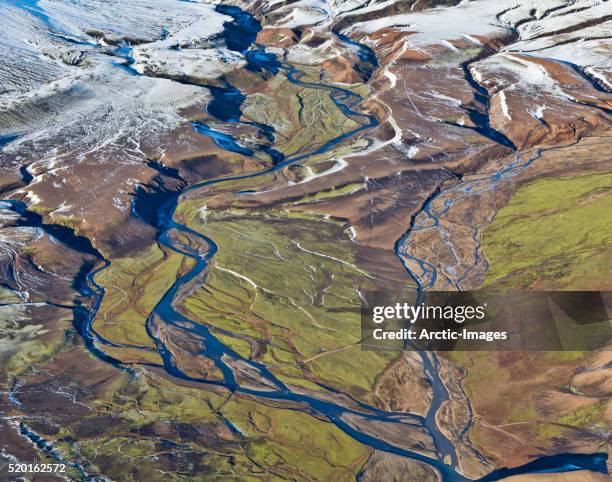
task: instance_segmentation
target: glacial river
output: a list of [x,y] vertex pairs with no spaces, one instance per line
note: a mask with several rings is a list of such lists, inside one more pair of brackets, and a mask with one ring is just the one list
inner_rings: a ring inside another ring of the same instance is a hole
[[[426,417],[396,412],[388,412],[360,403],[362,410],[356,411],[326,400],[293,392],[270,372],[263,364],[244,358],[216,338],[205,325],[185,317],[173,307],[182,288],[200,282],[218,248],[214,240],[174,220],[174,213],[183,195],[227,182],[258,177],[292,164],[326,152],[346,139],[379,124],[374,116],[357,111],[363,99],[349,90],[322,83],[311,83],[300,80],[302,73],[292,66],[279,62],[276,58],[254,42],[261,27],[256,18],[236,7],[217,5],[217,11],[232,17],[234,21],[224,24],[228,48],[244,53],[250,69],[274,74],[283,71],[291,83],[307,88],[326,90],[337,107],[347,116],[360,124],[357,128],[328,141],[311,152],[287,157],[267,145],[245,148],[229,135],[199,123],[193,124],[196,132],[211,137],[220,148],[250,156],[257,150],[270,156],[274,166],[259,172],[233,176],[195,184],[174,195],[161,206],[157,214],[159,236],[158,241],[167,247],[196,261],[194,267],[174,283],[154,309],[147,322],[147,329],[164,361],[164,368],[173,376],[189,381],[223,386],[235,392],[271,399],[296,402],[304,406],[305,411],[321,415],[353,438],[370,447],[414,459],[432,466],[449,482],[467,480],[456,468],[457,458],[453,445],[437,427],[435,420],[438,409],[450,396],[438,373],[438,360],[434,354],[421,353],[426,374],[433,388],[433,401]],[[203,340],[205,347],[202,355],[214,361],[224,377],[223,382],[194,378],[186,374],[176,366],[172,353],[156,335],[155,327],[156,319],[173,326]],[[434,441],[439,457],[434,458],[399,447],[363,432],[345,421],[345,415],[353,415],[386,423],[424,425]],[[593,455],[565,455],[545,457],[519,468],[495,471],[483,480],[497,480],[511,474],[575,470],[582,468],[603,471],[605,460],[601,453]],[[246,97],[235,87],[218,88],[210,87],[214,99],[208,106],[208,113],[224,123],[241,123],[241,106]],[[243,387],[237,382],[233,370],[226,364],[227,359],[239,360],[249,365],[264,380],[276,389],[260,390]],[[339,39],[358,49],[358,55],[364,62],[375,63],[377,58],[370,49],[338,34]],[[274,131],[272,127],[255,124],[268,138],[273,140]],[[191,240],[191,247],[179,242],[182,237]],[[203,253],[192,247],[199,245],[208,247]],[[102,288],[96,285],[91,275],[90,281],[99,292]],[[86,337],[101,339],[90,332]],[[419,283],[419,290],[427,288]]]
[[[156,306],[147,321],[147,329],[164,361],[164,368],[171,375],[188,381],[221,386],[235,392],[268,399],[296,402],[307,412],[323,416],[350,436],[367,446],[423,462],[437,470],[446,482],[468,480],[457,469],[457,458],[453,445],[438,428],[435,422],[436,412],[449,395],[438,373],[438,360],[434,354],[421,353],[426,373],[433,389],[433,401],[426,417],[408,413],[389,412],[361,403],[356,404],[360,410],[348,408],[328,400],[294,392],[271,373],[264,364],[244,358],[216,338],[205,325],[185,317],[173,307],[181,298],[180,292],[186,287],[203,282],[208,267],[218,248],[214,240],[174,220],[175,211],[183,196],[227,182],[263,176],[290,164],[327,152],[343,141],[377,125],[378,119],[358,110],[363,99],[351,91],[332,85],[301,81],[302,73],[292,66],[283,63],[254,42],[261,26],[253,16],[233,6],[218,5],[216,10],[234,19],[225,24],[225,37],[228,48],[245,54],[250,69],[275,74],[282,71],[291,82],[305,88],[326,90],[335,104],[345,115],[358,123],[358,127],[327,142],[310,152],[288,157],[266,144],[246,148],[230,135],[215,130],[201,123],[194,123],[195,131],[209,137],[222,149],[250,156],[260,152],[271,157],[272,167],[254,173],[237,175],[195,184],[169,197],[157,211],[158,243],[195,261],[191,270],[177,279]],[[164,323],[204,341],[205,350],[200,355],[214,361],[223,375],[222,382],[190,377],[176,365],[172,354],[157,334],[157,323]],[[385,423],[424,427],[432,437],[438,454],[436,458],[399,447],[364,432],[346,422],[348,414]],[[105,292],[94,280],[96,274],[111,264],[105,260],[85,277],[88,285],[81,291],[95,300],[89,312],[79,310],[76,325],[93,355],[126,371],[132,370],[104,352],[103,346],[124,346],[107,341],[94,330],[93,323]],[[481,480],[499,480],[510,475],[525,473],[558,472],[585,469],[606,472],[606,454],[580,455],[569,454],[544,457],[518,468],[497,470]],[[241,123],[241,106],[246,97],[232,86],[223,88],[210,86],[213,101],[208,106],[208,113],[220,122]],[[270,388],[258,390],[241,386],[227,362],[228,359],[239,360],[252,368]],[[338,33],[338,39],[354,48],[369,72],[377,67],[375,54],[368,48]],[[409,244],[410,229],[397,245],[397,255],[408,255],[403,247]],[[252,123],[271,142],[274,138],[274,128]],[[427,288],[426,277],[419,273],[411,273],[422,291]],[[424,261],[418,260],[425,273],[435,277],[435,268]],[[126,59],[130,69],[130,49],[123,46],[116,54]],[[136,216],[140,216],[136,202],[132,210]],[[189,247],[178,239],[190,239]],[[14,206],[23,212],[25,206]]]

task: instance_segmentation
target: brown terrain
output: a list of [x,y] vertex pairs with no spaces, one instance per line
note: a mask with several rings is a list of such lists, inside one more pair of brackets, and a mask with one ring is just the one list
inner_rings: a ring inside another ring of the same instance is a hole
[[[597,1],[570,11],[570,2],[547,9],[525,3],[482,2],[480,10],[469,2],[332,2],[330,17],[298,2],[235,2],[262,23],[256,41],[302,75],[300,81],[343,88],[364,98],[347,116],[326,91],[290,82],[287,72],[256,71],[227,59],[221,75],[191,71],[177,76],[162,64],[143,70],[133,104],[123,105],[121,86],[79,73],[82,84],[104,83],[101,105],[83,89],[63,89],[0,105],[0,131],[42,133],[0,147],[0,194],[12,203],[0,202],[0,381],[0,456],[2,461],[69,461],[72,480],[234,480],[288,478],[295,480],[443,480],[440,469],[430,463],[361,443],[321,411],[295,399],[258,396],[277,387],[260,367],[264,366],[293,393],[343,407],[339,419],[360,433],[451,467],[455,474],[473,481],[503,467],[518,467],[544,455],[609,453],[612,422],[610,352],[461,352],[453,353],[375,352],[362,350],[357,318],[362,290],[413,292],[418,284],[431,290],[520,289],[610,290],[610,239],[602,205],[612,192],[610,184],[582,194],[579,203],[602,215],[601,222],[575,227],[593,233],[593,250],[566,259],[559,252],[520,268],[497,252],[498,215],[536,183],[597,179],[610,173],[610,20]],[[167,237],[198,255],[183,255],[161,242],[160,208],[179,194],[174,220],[210,238],[220,249],[204,271],[178,288],[172,305],[181,320],[172,324],[155,310],[176,281],[212,251],[212,243],[175,228]],[[226,122],[205,110],[214,97],[205,86],[238,89],[244,97],[238,122]],[[434,427],[454,449],[456,460],[438,451],[427,418],[435,396],[426,360],[437,366],[436,375],[448,396],[433,415]],[[585,471],[511,476],[512,481],[608,481],[608,474]],[[194,121],[229,136],[254,155],[231,152],[193,129]],[[76,116],[68,107],[92,102],[86,121],[100,129],[87,131],[79,117],[54,131],[53,120]],[[562,207],[537,212],[538,197],[522,217],[544,223]],[[222,364],[209,354],[209,332],[233,351],[223,354]],[[83,47],[79,67],[85,71],[100,62],[96,48]],[[274,159],[262,145],[299,160],[273,170]],[[263,175],[203,186],[199,183],[269,170]],[[366,127],[320,153],[311,153],[360,126]],[[579,245],[560,221],[556,221],[569,246]],[[149,105],[150,97],[170,99],[168,106]],[[367,47],[376,57],[376,64],[351,42]],[[227,366],[241,391],[225,383]],[[392,421],[375,418],[376,409],[395,416]],[[160,40],[154,36],[131,43],[146,46]],[[590,270],[587,278],[576,267],[578,258]],[[435,267],[436,279],[417,260]],[[272,141],[260,125],[274,127]],[[52,474],[32,480],[61,480]],[[365,114],[377,121],[369,128]]]

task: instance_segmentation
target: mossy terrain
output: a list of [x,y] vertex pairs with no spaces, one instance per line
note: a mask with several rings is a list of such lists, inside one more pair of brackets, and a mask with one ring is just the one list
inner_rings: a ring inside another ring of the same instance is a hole
[[[612,199],[612,172],[600,172],[568,177],[538,179],[520,187],[507,205],[498,212],[493,222],[484,233],[482,247],[490,266],[483,286],[495,289],[585,290],[606,288],[612,266],[612,211],[609,207]],[[554,449],[555,443],[562,444],[575,438],[577,429],[596,432],[607,425],[604,402],[589,400],[581,401],[579,406],[564,403],[568,398],[563,393],[575,368],[589,363],[590,352],[570,351],[571,352],[483,353],[456,352],[448,355],[454,362],[468,370],[462,384],[475,409],[489,425],[495,425],[497,435],[505,431],[524,440],[542,447]],[[488,444],[477,430],[470,435],[481,447]],[[494,392],[487,391],[490,386],[500,387]],[[551,385],[559,390],[550,390]]]
[[[291,407],[269,406],[238,395],[175,385],[170,381],[143,372],[137,378],[115,373],[115,377],[104,381],[103,389],[97,388],[95,398],[88,401],[90,410],[77,417],[64,420],[58,429],[44,421],[27,422],[28,427],[52,442],[54,450],[70,463],[80,463],[89,476],[103,474],[108,478],[119,481],[142,480],[205,481],[212,480],[227,481],[300,479],[305,480],[353,480],[370,455],[370,450],[347,436],[332,424],[298,411]],[[76,479],[80,478],[79,470],[70,466],[67,473]]]
[[289,82],[285,76],[279,74],[267,84],[263,91],[248,96],[243,107],[243,115],[256,122],[272,126],[275,130],[276,141],[275,148],[286,155],[292,155],[307,151],[311,152],[326,141],[337,137],[359,126],[357,122],[345,116],[331,98],[328,90],[320,89],[304,88]]
[[2,306],[0,310],[0,363],[2,367],[0,374],[0,382],[7,382],[10,386],[10,380],[16,377],[35,369],[42,363],[49,360],[63,348],[74,333],[71,328],[72,312],[66,309],[54,308],[47,308],[46,323],[32,323],[29,319],[32,314],[23,309],[13,306]]
[[[265,401],[196,386],[183,386],[147,370],[131,376],[100,363],[82,347],[75,350],[73,344],[78,338],[58,338],[53,348],[43,352],[48,364],[63,358],[63,352],[73,350],[68,359],[83,358],[61,390],[82,394],[74,406],[90,406],[88,412],[73,418],[68,404],[66,416],[54,414],[59,430],[43,421],[24,419],[29,428],[44,437],[67,460],[84,464],[83,469],[92,476],[102,473],[114,480],[287,480],[354,480],[372,451],[343,433],[331,423],[280,402]],[[202,200],[186,200],[181,205],[176,215],[220,244],[206,284],[185,299],[184,308],[189,316],[212,327],[216,336],[245,357],[259,359],[288,384],[319,391],[321,382],[345,391],[363,400],[368,398],[377,375],[388,365],[391,354],[360,351],[359,289],[366,289],[371,276],[356,265],[354,246],[344,223],[306,212],[268,211],[264,214],[237,209],[201,212]],[[188,270],[192,261],[155,244],[129,257],[116,259],[95,278],[107,291],[93,327],[104,337],[118,344],[156,347],[145,328],[146,317],[178,276]],[[131,349],[103,347],[104,351],[128,364],[160,363],[157,353]],[[25,372],[19,383],[27,387],[31,376]],[[80,478],[79,469],[70,466],[69,475]],[[32,348],[40,355],[43,351],[39,345]],[[52,458],[40,453],[42,461]],[[96,375],[97,370],[109,373]]]
[[[23,339],[19,351],[1,359],[14,376],[3,379],[2,389],[8,393],[17,375],[19,392],[29,413],[13,402],[12,409],[66,461],[75,464],[67,469],[72,479],[103,477],[116,481],[147,480],[239,481],[262,480],[355,480],[373,451],[299,403],[251,397],[194,380],[218,382],[222,375],[206,364],[215,364],[201,353],[204,344],[169,324],[157,323],[151,312],[176,279],[193,267],[193,260],[156,243],[121,257],[104,252],[111,264],[96,275],[95,281],[106,290],[92,329],[117,347],[96,343],[96,348],[119,361],[116,367],[95,357],[72,329],[44,337],[38,325],[15,329]],[[396,354],[360,351],[360,292],[372,288],[373,277],[357,265],[355,247],[346,223],[304,211],[302,205],[347,195],[365,187],[360,183],[351,183],[290,201],[286,206],[257,211],[247,197],[233,195],[242,190],[263,190],[276,185],[280,175],[296,183],[336,167],[342,155],[368,143],[361,137],[338,144],[333,150],[306,158],[292,169],[192,190],[181,198],[175,218],[213,239],[219,245],[204,282],[175,306],[187,316],[209,327],[215,336],[244,357],[261,361],[284,382],[301,390],[322,391],[325,384],[369,403],[376,379]],[[258,86],[242,105],[243,118],[274,127],[274,148],[288,156],[312,153],[325,143],[359,127],[358,118],[345,116],[326,89],[299,87],[280,74]],[[164,369],[154,338],[167,347],[176,363],[192,380],[180,380]],[[176,231],[169,235],[179,242],[205,252],[202,240]],[[223,152],[223,163],[229,165],[227,176],[236,172],[245,159]],[[252,142],[249,128],[235,124],[239,142]],[[255,383],[230,362],[242,387]],[[301,80],[311,83],[321,81],[315,68]],[[266,167],[257,154],[246,171]],[[41,461],[52,462],[50,452],[33,449]],[[58,327],[72,323],[68,312],[62,314]],[[10,293],[0,292],[0,300],[12,300]],[[369,87],[355,87],[366,98]],[[17,366],[31,366],[33,370],[18,370]],[[215,169],[205,180],[219,175]]]
[[[67,476],[74,480],[101,475],[115,481],[148,480],[199,481],[287,480],[354,480],[372,451],[352,439],[332,424],[279,402],[256,400],[223,390],[194,385],[188,386],[149,371],[139,370],[133,374],[126,373],[96,359],[83,347],[79,336],[63,327],[70,325],[69,310],[60,310],[56,321],[43,327],[19,322],[15,313],[4,313],[12,322],[1,318],[0,337],[6,339],[2,326],[11,333],[12,346],[0,345],[5,377],[0,380],[0,386],[5,394],[14,389],[13,402],[6,401],[7,414],[18,415],[24,403],[30,408],[18,418],[24,427],[46,441],[48,448],[68,463]],[[38,450],[38,460],[44,464],[58,461],[50,452]]]
[[284,479],[294,477],[305,479],[348,481],[355,480],[355,475],[368,458],[370,450],[352,439],[329,423],[318,420],[306,414],[290,410],[281,410],[262,404],[258,404],[245,399],[232,398],[221,409],[222,414],[232,421],[237,430],[252,440],[246,447],[247,456],[256,463],[270,467],[267,477],[278,477]]
[[605,417],[605,412],[607,403],[606,399],[595,403],[580,407],[566,414],[559,419],[560,423],[568,425],[572,427],[576,427],[584,429],[591,429],[596,428],[604,430],[606,426]]
[[154,343],[146,332],[145,325],[147,317],[164,294],[173,284],[180,272],[189,268],[190,260],[170,250],[163,250],[157,245],[152,245],[144,250],[124,258],[114,259],[111,265],[99,273],[96,280],[106,291],[95,322],[94,327],[100,334],[110,341],[131,345],[155,347]]
[[15,291],[3,286],[0,286],[0,304],[5,304],[7,305],[13,303],[20,303],[21,299],[15,292]]
[[[178,214],[193,228],[205,233],[219,245],[206,285],[187,298],[184,303],[189,316],[224,332],[223,341],[244,356],[257,358],[288,383],[314,388],[316,382],[322,382],[367,400],[376,377],[389,362],[391,354],[376,352],[362,352],[360,346],[360,300],[358,290],[366,289],[371,280],[370,275],[355,265],[354,246],[343,223],[306,213],[278,211],[246,215],[243,211],[209,212],[203,218],[197,201],[182,203]],[[258,353],[252,353],[252,346],[258,346]],[[246,338],[255,343],[245,343]]]
[[293,203],[294,205],[307,204],[319,202],[335,198],[351,194],[366,188],[365,183],[352,183],[336,188],[332,188],[328,190],[316,192],[315,194],[304,196]]
[[[502,434],[507,431],[508,437],[516,436],[540,447],[554,448],[555,444],[574,438],[576,430],[597,431],[608,425],[605,414],[606,401],[587,400],[577,408],[569,404],[566,409],[562,403],[568,397],[560,392],[558,404],[554,406],[555,391],[549,389],[551,385],[562,388],[566,385],[576,365],[587,363],[589,354],[582,352],[510,352],[492,353],[455,352],[447,354],[454,363],[468,370],[462,385],[475,410],[488,426],[494,426]],[[472,431],[470,436],[477,445],[484,447],[488,445],[487,439],[482,439],[479,431]],[[488,389],[492,386],[498,387],[494,393]],[[556,407],[553,411],[547,403]]]
[[494,221],[485,231],[482,244],[485,255],[490,264],[490,268],[485,277],[484,286],[507,289],[585,289],[609,287],[609,275],[612,268],[612,173],[606,172],[577,176],[537,180],[520,187],[508,204],[498,212]]

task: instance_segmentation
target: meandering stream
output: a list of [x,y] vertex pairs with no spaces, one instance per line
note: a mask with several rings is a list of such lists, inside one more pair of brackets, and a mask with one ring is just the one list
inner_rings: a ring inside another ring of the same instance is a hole
[[[261,28],[255,18],[236,7],[217,6],[218,11],[232,17],[234,21],[226,23],[225,36],[232,39],[227,46],[243,53],[247,59],[249,68],[255,71],[284,72],[290,82],[305,88],[326,90],[337,107],[348,117],[359,123],[358,127],[326,142],[311,152],[293,156],[285,156],[266,145],[244,148],[232,137],[199,123],[193,125],[196,131],[213,139],[220,148],[246,155],[254,155],[257,150],[270,156],[273,162],[272,167],[253,173],[236,175],[195,184],[174,195],[159,208],[158,215],[159,243],[176,252],[193,259],[196,263],[191,270],[176,280],[157,305],[147,320],[147,330],[156,343],[164,362],[164,367],[171,375],[189,381],[222,386],[236,392],[271,399],[298,402],[306,411],[321,415],[349,435],[367,446],[417,460],[435,468],[446,482],[467,480],[456,468],[457,458],[453,445],[439,429],[435,421],[437,412],[442,403],[450,398],[438,372],[439,362],[434,354],[421,353],[426,374],[433,388],[433,401],[426,417],[384,411],[361,403],[362,411],[357,411],[326,400],[294,392],[271,373],[264,364],[244,358],[216,338],[205,325],[189,319],[177,311],[173,305],[180,299],[179,291],[191,283],[201,283],[218,248],[214,240],[174,220],[174,214],[181,199],[185,194],[207,189],[222,183],[259,177],[291,164],[325,153],[346,139],[379,124],[374,116],[357,111],[363,99],[352,91],[332,85],[301,81],[302,73],[293,66],[282,63],[255,43],[257,31]],[[155,325],[161,321],[204,341],[205,348],[202,355],[214,361],[223,376],[223,381],[200,379],[187,375],[177,366],[173,355],[158,336]],[[434,441],[439,457],[434,458],[399,447],[363,432],[346,422],[345,415],[353,415],[386,423],[406,423],[425,426]],[[229,87],[224,89],[211,89],[213,101],[208,108],[208,113],[222,122],[241,123],[241,106],[245,97],[237,88]],[[580,467],[600,467],[601,454],[596,457],[576,456],[571,463],[560,457],[541,458],[538,467],[545,466],[547,471],[562,471]],[[275,388],[258,390],[241,386],[227,360],[238,360],[249,365],[262,379]],[[250,123],[261,130],[272,141],[274,132],[271,127]],[[513,469],[513,474],[534,472],[534,466]],[[495,480],[505,475],[501,470],[488,475],[487,480]],[[180,243],[179,238],[195,240],[190,246]],[[356,42],[339,35],[339,39],[355,46]],[[360,55],[372,60],[372,55],[360,49]],[[193,245],[207,247],[203,252],[193,249]],[[420,290],[428,289],[416,276]],[[90,281],[96,290],[100,290],[91,276]],[[431,273],[435,276],[435,267],[430,266]]]
[[[179,313],[174,306],[180,299],[183,288],[202,283],[218,247],[214,240],[176,221],[174,217],[178,205],[184,195],[206,190],[224,183],[263,176],[289,165],[329,151],[341,142],[377,125],[378,121],[374,116],[358,111],[363,98],[351,91],[337,86],[303,81],[300,70],[281,62],[254,42],[261,27],[256,18],[236,7],[218,5],[216,10],[234,19],[224,25],[227,47],[245,54],[250,69],[275,74],[282,71],[291,82],[303,88],[326,90],[337,107],[348,117],[357,122],[358,127],[324,143],[310,152],[297,155],[284,155],[266,143],[246,148],[230,135],[215,130],[202,123],[194,123],[194,131],[210,137],[222,149],[250,156],[260,152],[271,157],[272,166],[258,172],[231,176],[195,184],[169,197],[157,210],[158,243],[194,261],[193,267],[177,279],[155,307],[147,320],[147,331],[155,342],[164,364],[163,368],[172,376],[193,382],[224,387],[234,392],[269,399],[296,402],[304,411],[322,416],[353,438],[370,447],[420,461],[436,469],[446,482],[467,480],[457,469],[457,456],[453,445],[436,425],[436,414],[442,403],[450,398],[438,372],[439,361],[434,354],[421,353],[426,374],[433,388],[433,400],[426,418],[409,413],[387,412],[362,403],[358,404],[362,410],[351,409],[325,399],[294,392],[275,376],[264,364],[244,358],[214,336],[206,326]],[[158,328],[163,323],[203,341],[204,349],[201,355],[214,361],[223,376],[222,381],[196,378],[183,372],[160,336]],[[366,433],[346,422],[349,415],[386,423],[426,428],[433,440],[439,457],[434,458],[395,445]],[[93,355],[124,370],[131,371],[119,361],[106,354],[101,346],[152,349],[122,345],[107,341],[94,330],[93,323],[106,291],[94,281],[95,276],[111,264],[104,259],[98,267],[87,275],[83,295],[94,300],[87,314],[81,311],[75,324]],[[597,454],[580,456],[576,455],[544,457],[524,466],[508,471],[504,469],[494,472],[481,480],[498,480],[511,474],[576,470],[582,468],[606,472],[605,457]],[[208,113],[220,122],[241,124],[241,106],[246,96],[234,87],[217,88],[212,87],[213,102],[208,106]],[[245,363],[266,382],[266,388],[258,389],[241,386],[229,364],[229,359]],[[425,260],[413,258],[422,268],[422,273],[409,272],[417,283],[421,294],[434,283],[438,270]],[[425,226],[418,220],[395,246],[398,257],[409,256],[410,233]],[[337,33],[339,40],[359,49],[359,57],[372,64],[377,57],[368,48]],[[250,123],[273,145],[275,129],[265,125]],[[116,53],[128,62],[121,65],[135,75],[139,75],[131,66],[130,48],[123,47]],[[432,213],[430,207],[433,196],[423,208],[428,220],[435,223],[442,213]],[[190,239],[189,247],[178,239]],[[132,212],[139,217],[135,202]],[[519,164],[506,169],[518,169]]]
[[[234,7],[218,6],[219,11],[232,17],[234,21],[226,24],[226,34],[238,39],[230,45],[245,55],[250,69],[272,73],[284,72],[289,81],[304,88],[326,90],[335,104],[343,114],[357,122],[359,126],[326,142],[309,152],[287,157],[267,146],[244,147],[228,134],[217,131],[201,123],[194,123],[195,131],[210,138],[223,149],[252,157],[258,151],[270,156],[273,162],[271,167],[254,173],[236,175],[195,184],[170,197],[157,211],[158,242],[172,250],[193,259],[195,263],[189,272],[180,277],[164,295],[147,320],[147,329],[164,361],[164,367],[171,375],[189,381],[222,386],[236,392],[272,399],[296,402],[303,406],[305,411],[322,415],[346,433],[362,443],[371,447],[424,462],[438,470],[446,481],[461,481],[466,479],[452,467],[456,461],[452,446],[434,423],[438,402],[426,417],[406,413],[388,412],[360,403],[363,410],[357,411],[323,399],[293,392],[269,371],[265,365],[244,358],[216,338],[205,325],[189,319],[177,311],[174,306],[180,296],[179,292],[191,283],[200,283],[218,248],[214,240],[174,220],[174,214],[180,201],[185,194],[207,189],[222,183],[259,177],[270,173],[289,165],[329,151],[343,141],[379,124],[374,116],[357,110],[364,99],[350,90],[329,84],[308,82],[301,80],[303,74],[293,66],[279,62],[276,57],[254,43],[257,28],[250,15]],[[444,447],[443,455],[452,454],[453,464],[446,464],[441,460],[399,447],[361,431],[346,421],[347,414],[383,422],[426,427],[437,447]],[[186,374],[177,366],[173,355],[157,334],[157,324],[161,322],[170,325],[204,341],[205,350],[201,354],[214,362],[224,376],[222,381],[193,378]],[[230,123],[241,123],[241,106],[246,97],[235,87],[216,88],[212,87],[213,100],[206,110],[219,121]],[[258,390],[241,386],[227,360],[238,360],[254,369],[274,390]],[[434,389],[434,397],[446,391],[436,375],[436,367],[427,354],[422,354],[433,384],[441,389]],[[93,345],[106,343],[104,339],[92,332],[93,316],[90,323],[84,324],[83,336]],[[95,272],[88,277],[92,292],[103,296],[105,290],[94,281]],[[372,62],[373,54],[367,47],[359,46],[361,56]],[[275,134],[271,127],[250,123],[271,137]],[[190,246],[180,243],[179,238],[191,239]],[[205,250],[199,251],[191,246],[206,246]],[[248,31],[236,35],[241,26]],[[338,35],[339,40],[346,41],[343,36]]]

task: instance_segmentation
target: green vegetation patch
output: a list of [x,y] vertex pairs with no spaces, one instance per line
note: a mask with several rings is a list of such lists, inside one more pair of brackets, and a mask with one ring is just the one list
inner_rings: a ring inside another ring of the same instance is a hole
[[483,235],[483,250],[490,264],[490,268],[486,275],[484,285],[505,288],[591,289],[599,287],[609,281],[612,264],[612,172],[606,172],[570,177],[538,180],[520,187],[507,206],[501,209]]
[[352,194],[366,188],[365,183],[350,183],[340,187],[333,187],[330,189],[323,191],[316,192],[315,194],[307,195],[298,200],[290,204],[296,205],[319,202]]
[[229,210],[222,213],[210,211],[202,218],[195,201],[189,206],[182,205],[181,217],[187,218],[189,226],[208,235],[219,245],[207,283],[183,301],[189,316],[212,327],[232,333],[239,338],[225,336],[223,341],[244,355],[249,352],[244,340],[251,340],[260,348],[256,357],[268,365],[273,372],[289,383],[323,381],[358,397],[369,399],[375,378],[386,366],[393,353],[360,351],[360,300],[358,290],[371,281],[370,275],[355,264],[355,247],[344,224],[309,213],[274,211],[261,214]]
[[311,151],[325,142],[358,127],[357,122],[345,116],[335,104],[327,89],[304,88],[289,82],[285,76],[279,74],[271,81],[263,92],[250,95],[245,102],[243,112],[245,116],[256,122],[273,126],[277,135],[277,143],[274,147],[288,156],[304,151]]
[[188,260],[181,255],[170,251],[162,251],[157,244],[149,248],[124,258],[113,259],[111,265],[96,276],[96,282],[105,288],[106,292],[95,322],[95,327],[98,332],[112,341],[125,344],[156,347],[146,331],[145,323],[149,314],[165,293],[172,285]]
[[576,409],[560,418],[558,422],[569,425],[573,427],[578,427],[586,429],[592,429],[596,428],[601,429],[605,429],[607,424],[605,414],[607,404],[607,400],[602,400],[593,404],[581,407]]
[[92,411],[87,415],[64,424],[53,446],[69,459],[83,461],[88,473],[95,476],[102,473],[116,481],[144,480],[159,481],[204,481],[287,480],[353,480],[370,454],[370,450],[345,434],[332,424],[300,411],[296,407],[268,406],[250,398],[177,385],[167,380],[148,374],[137,378],[117,377],[90,404]]
[[256,464],[268,467],[268,473],[283,479],[348,481],[355,480],[357,474],[369,455],[370,450],[353,439],[328,422],[319,420],[299,411],[287,409],[281,409],[251,402],[243,398],[232,398],[221,410],[249,440],[246,451],[250,459]]

